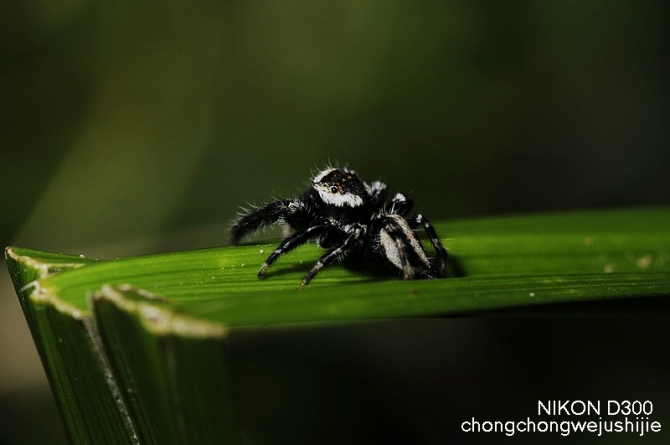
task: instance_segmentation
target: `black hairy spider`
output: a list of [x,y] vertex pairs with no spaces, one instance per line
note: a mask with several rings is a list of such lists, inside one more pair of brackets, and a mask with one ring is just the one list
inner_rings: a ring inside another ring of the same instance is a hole
[[[317,262],[301,282],[300,288],[306,285],[326,266],[336,260],[340,261],[350,254],[370,256],[384,260],[401,271],[404,279],[444,277],[447,253],[430,222],[421,214],[411,217],[406,217],[414,204],[411,199],[398,192],[387,204],[387,185],[379,180],[369,184],[362,181],[354,171],[347,168],[327,168],[314,176],[311,186],[299,198],[273,201],[240,217],[231,229],[231,241],[235,246],[245,234],[267,225],[283,222],[294,232],[285,238],[266,260],[258,273],[258,278],[263,278],[269,268],[280,256],[313,239],[323,248],[329,249]],[[430,261],[415,231],[419,226],[423,227],[435,250],[436,258]]]

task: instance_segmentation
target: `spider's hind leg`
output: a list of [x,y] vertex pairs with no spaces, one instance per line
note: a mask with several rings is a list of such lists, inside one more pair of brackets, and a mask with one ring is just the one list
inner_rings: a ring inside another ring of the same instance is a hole
[[370,184],[370,196],[372,201],[376,207],[382,207],[387,198],[388,192],[388,187],[384,182],[380,181],[375,181]]
[[402,193],[397,193],[392,199],[387,209],[387,213],[392,214],[396,214],[404,217],[406,215],[410,212],[413,206],[413,200]]
[[446,263],[448,255],[446,250],[443,245],[433,226],[428,219],[421,214],[417,214],[416,216],[407,220],[411,227],[414,229],[422,225],[426,234],[429,238],[437,255],[437,259],[438,263],[437,267],[434,271],[437,277],[441,278],[446,276]]

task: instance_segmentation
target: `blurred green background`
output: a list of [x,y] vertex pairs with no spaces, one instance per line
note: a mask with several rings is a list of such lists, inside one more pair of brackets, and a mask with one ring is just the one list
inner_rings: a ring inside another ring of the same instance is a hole
[[[404,1],[282,2],[238,1],[100,2],[34,0],[0,5],[0,206],[0,241],[7,244],[106,258],[227,243],[227,227],[241,205],[299,193],[313,170],[329,162],[352,166],[367,180],[381,179],[416,198],[418,208],[433,220],[493,214],[618,206],[669,204],[670,126],[669,5],[663,1],[542,1],[484,2]],[[0,443],[44,443],[39,431],[25,427],[31,416],[39,415],[53,441],[62,435],[45,379],[3,264],[0,280],[0,419]],[[499,328],[511,338],[495,347],[496,355],[508,358],[519,330]],[[486,336],[492,325],[474,319],[461,328]]]

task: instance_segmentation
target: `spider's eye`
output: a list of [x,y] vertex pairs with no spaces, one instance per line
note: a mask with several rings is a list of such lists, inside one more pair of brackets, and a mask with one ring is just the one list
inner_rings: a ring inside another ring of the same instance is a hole
[[338,192],[338,188],[335,186],[330,186],[330,192],[333,193],[333,194]]

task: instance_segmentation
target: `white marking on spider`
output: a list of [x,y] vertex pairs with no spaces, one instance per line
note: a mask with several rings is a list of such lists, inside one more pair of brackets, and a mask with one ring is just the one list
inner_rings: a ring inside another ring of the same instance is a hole
[[313,182],[316,183],[321,182],[325,176],[334,171],[335,170],[337,170],[334,168],[328,168],[330,169],[326,169],[320,172],[314,177]]
[[387,188],[386,184],[380,181],[373,181],[371,185],[371,190],[378,191],[379,191],[383,190]]
[[328,188],[320,185],[315,184],[314,187],[319,194],[324,203],[336,206],[337,207],[342,207],[346,206],[351,207],[357,207],[363,205],[363,199],[359,196],[349,193],[331,193]]
[[[429,260],[422,247],[412,230],[403,218],[397,215],[388,215],[388,218],[394,219],[396,227],[400,228],[403,233],[405,241],[408,241],[412,249],[424,265],[429,266]],[[401,253],[397,238],[395,239],[389,235],[388,231],[385,228],[380,231],[380,242],[386,256],[391,263],[395,265],[398,269],[403,270],[403,262],[401,258],[403,254]],[[404,265],[410,269],[408,276],[409,279],[421,270],[417,267],[410,267],[408,263]]]

